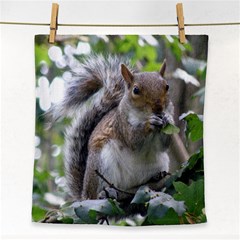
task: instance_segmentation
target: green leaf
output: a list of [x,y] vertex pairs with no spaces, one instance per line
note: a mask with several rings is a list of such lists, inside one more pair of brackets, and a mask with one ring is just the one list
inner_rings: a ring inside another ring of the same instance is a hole
[[162,205],[157,208],[159,209],[154,209],[163,213],[164,211],[164,215],[161,219],[157,214],[154,218],[153,214],[150,218],[149,216],[144,223],[144,225],[154,224],[163,225],[169,225],[178,224],[180,223],[178,214],[171,208],[167,208],[166,206]]
[[203,213],[199,216],[198,215],[197,222],[198,223],[202,223],[207,222],[207,218],[204,210],[206,209],[203,209]]
[[[188,167],[190,170],[194,168],[196,164],[199,160],[203,160],[203,148],[201,147],[199,151],[199,152],[196,153],[191,156],[188,161]],[[201,170],[203,171],[203,166],[201,166]]]
[[170,135],[171,134],[179,133],[180,129],[176,126],[172,124],[166,124],[168,125],[164,127],[161,131],[166,134]]
[[160,67],[161,69],[161,64],[154,61],[150,62],[148,62],[143,66],[142,71],[159,71]]
[[131,200],[131,204],[135,203],[136,204],[143,204],[147,202],[148,202],[155,192],[154,192],[147,186],[141,186],[136,193],[132,201]]
[[132,204],[145,204],[146,207],[147,205],[147,218],[144,222],[144,225],[153,224],[175,224],[179,223],[179,219],[178,216],[182,216],[182,214],[186,211],[185,206],[183,201],[176,201],[173,197],[168,194],[161,192],[157,192],[150,189],[149,187],[145,186],[141,186],[137,192],[136,193],[131,203]]
[[174,191],[173,187],[173,183],[177,181],[188,183],[193,180],[196,181],[204,178],[203,158],[204,156],[203,147],[201,147],[198,151],[191,156],[188,161],[182,164],[180,169],[178,169],[170,175],[167,179],[164,184],[164,187],[166,187],[167,191],[172,193]]
[[77,216],[85,223],[98,223],[98,221],[97,217],[100,216],[114,216],[118,215],[123,214],[123,210],[119,207],[117,202],[114,200],[106,199],[103,199],[99,200],[87,200],[79,202],[76,202],[73,204],[74,210]]
[[74,223],[74,219],[70,217],[61,217],[57,219],[62,223],[67,224],[73,224]]
[[72,205],[73,205],[72,202],[68,202],[66,203],[61,207],[61,211],[64,216],[67,217],[75,218],[76,216],[74,209]]
[[198,215],[202,214],[202,211],[205,205],[204,202],[204,181],[201,179],[195,182],[194,182],[189,186],[181,182],[177,182],[173,183],[174,186],[177,193],[173,195],[174,199],[175,199],[179,201],[184,201],[187,208],[187,211],[195,216],[200,216]]
[[168,194],[161,192],[160,192],[156,194],[156,197],[155,197],[149,201],[149,210],[159,204],[163,205],[169,208],[173,208],[178,215],[181,216],[186,210],[183,201],[176,201],[173,197]]
[[163,218],[167,212],[169,208],[168,207],[164,205],[159,203],[158,199],[154,199],[151,201],[151,205],[149,206],[147,214],[148,214],[148,221],[152,223],[157,223],[155,222],[162,218]]
[[48,211],[39,207],[40,206],[33,205],[32,208],[32,218],[34,222],[37,222],[44,218],[47,212]]
[[165,182],[164,185],[167,189],[171,187],[173,184],[173,182],[180,178],[181,178],[182,175],[187,168],[188,164],[187,166],[187,163],[184,163],[181,168],[177,170],[173,173],[170,176]]
[[157,54],[155,48],[151,46],[145,45],[146,46],[138,47],[136,50],[136,56],[139,60],[144,58],[148,60],[150,62],[155,61],[157,57]]
[[124,213],[123,208],[122,210],[119,206],[119,204],[116,200],[109,198],[108,200],[110,203],[112,207],[113,216],[114,214],[119,215],[123,215]]
[[[170,195],[165,193],[160,192],[155,194],[157,195],[149,201],[148,212],[147,210],[148,220],[150,223],[159,224],[171,224],[170,222],[171,220],[172,224],[176,223],[180,223],[179,222],[178,216],[182,216],[186,209],[183,201],[177,201],[173,199]],[[173,211],[168,212],[171,208]]]
[[35,45],[35,63],[37,67],[39,65],[41,61],[45,61],[48,66],[52,65],[51,64],[51,61],[48,55],[48,47],[44,45]]
[[183,54],[187,51],[191,51],[192,49],[190,44],[180,44],[177,36],[173,36],[165,35],[163,39],[164,39],[167,47],[170,48],[171,51],[175,57],[175,59],[179,62],[181,61]]
[[203,122],[199,117],[197,114],[193,113],[186,113],[188,114],[183,114],[180,118],[180,120],[184,119],[187,123],[186,131],[186,135],[190,140],[194,142],[199,140],[203,138]]

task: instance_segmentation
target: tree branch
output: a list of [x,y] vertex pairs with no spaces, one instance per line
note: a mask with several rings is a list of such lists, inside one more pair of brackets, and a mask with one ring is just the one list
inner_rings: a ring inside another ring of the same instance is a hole
[[129,192],[124,191],[114,186],[115,185],[111,183],[97,170],[95,170],[96,174],[104,181],[109,185],[109,187],[113,188],[114,189],[119,192],[133,196],[134,196],[134,194]]
[[172,137],[172,143],[171,148],[174,153],[179,156],[179,161],[181,164],[188,161],[189,157],[190,157],[189,154],[186,149],[179,135],[180,134],[173,134]]

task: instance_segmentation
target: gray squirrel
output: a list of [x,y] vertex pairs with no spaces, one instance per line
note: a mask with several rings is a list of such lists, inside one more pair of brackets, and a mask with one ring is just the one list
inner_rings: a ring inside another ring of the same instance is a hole
[[62,102],[54,106],[52,113],[55,120],[62,117],[72,117],[72,124],[66,129],[65,140],[64,161],[67,184],[70,194],[75,200],[94,199],[101,197],[108,185],[105,181],[96,174],[96,170],[117,188],[130,193],[135,193],[139,186],[146,184],[151,188],[156,190],[162,186],[161,181],[151,181],[152,178],[160,173],[169,171],[169,157],[167,151],[171,137],[160,130],[169,123],[173,123],[173,109],[168,92],[169,87],[164,77],[166,66],[165,60],[159,72],[139,72],[132,69],[127,61],[115,56],[90,55],[80,64],[75,73],[73,79],[68,82]]

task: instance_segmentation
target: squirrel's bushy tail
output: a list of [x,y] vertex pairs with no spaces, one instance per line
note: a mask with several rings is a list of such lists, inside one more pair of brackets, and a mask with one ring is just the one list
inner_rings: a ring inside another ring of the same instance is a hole
[[88,154],[88,142],[92,132],[104,115],[118,105],[124,93],[124,82],[121,73],[121,63],[128,64],[118,57],[109,56],[105,58],[101,55],[91,55],[82,62],[74,73],[73,79],[68,82],[63,100],[61,103],[53,107],[52,116],[54,120],[64,117],[71,117],[73,118],[71,126],[67,128],[65,139],[65,171],[67,183],[72,196],[77,199],[80,199],[83,183],[84,174],[86,166],[86,162]]
[[[123,84],[120,67],[121,62],[127,64],[124,60],[116,56],[112,56],[104,57],[101,55],[90,55],[84,59],[82,63],[80,63],[78,67],[76,67],[72,73],[73,75],[72,79],[68,81],[65,91],[64,96],[62,101],[54,106],[51,110],[51,116],[54,121],[60,118],[67,117],[72,117],[76,114],[78,109],[84,104],[92,100],[98,101],[100,96],[103,96],[105,94],[112,94],[116,95],[120,98],[122,97],[123,89]],[[93,96],[96,92],[98,96]],[[117,93],[117,87],[119,91]]]

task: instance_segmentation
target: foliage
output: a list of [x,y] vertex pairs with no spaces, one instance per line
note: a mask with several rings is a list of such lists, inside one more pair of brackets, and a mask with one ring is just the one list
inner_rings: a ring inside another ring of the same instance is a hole
[[[66,218],[69,223],[85,223],[90,224],[103,223],[105,220],[109,225],[109,220],[128,217],[130,210],[130,214],[140,214],[143,219],[139,222],[135,222],[136,225],[167,224],[181,224],[186,223],[190,224],[197,223],[206,222],[206,217],[204,208],[205,204],[204,203],[203,158],[203,147],[200,151],[192,155],[187,163],[179,170],[170,176],[165,183],[164,188],[159,192],[151,190],[148,186],[141,186],[136,193],[129,204],[128,208],[121,208],[121,202],[117,202],[117,200],[109,198],[108,199],[88,200],[74,203],[62,208],[62,218],[60,218],[59,210],[55,211],[55,216],[49,219],[49,215],[46,215],[44,222],[56,222],[66,223]],[[199,133],[195,130],[195,125],[187,131],[195,138]],[[111,224],[122,225],[129,225],[122,220],[118,222],[114,220]],[[191,114],[194,120],[197,115],[195,114]],[[190,124],[189,120],[186,124]]]
[[[64,223],[70,224],[75,223],[106,223],[123,226],[136,225],[195,223],[206,222],[206,216],[204,210],[204,192],[203,149],[200,143],[203,137],[203,121],[201,117],[202,110],[192,108],[188,105],[187,110],[178,112],[185,112],[176,125],[167,125],[162,131],[167,134],[185,133],[186,139],[183,141],[191,154],[189,161],[173,174],[167,178],[163,188],[158,192],[152,190],[145,186],[140,187],[134,196],[126,206],[114,199],[87,200],[80,202],[72,203],[67,193],[65,183],[63,158],[64,130],[70,122],[67,118],[55,123],[49,132],[47,126],[48,119],[46,113],[51,106],[59,100],[60,96],[56,92],[57,88],[59,93],[62,88],[72,76],[72,72],[77,66],[78,62],[91,52],[105,54],[116,54],[129,59],[131,63],[143,71],[158,71],[165,57],[168,56],[167,62],[171,59],[172,71],[178,67],[198,81],[201,86],[195,87],[186,102],[192,104],[195,100],[198,104],[203,104],[205,91],[204,84],[206,76],[206,67],[205,58],[201,56],[194,56],[194,43],[190,41],[184,45],[180,44],[176,36],[137,36],[133,35],[97,36],[91,35],[72,38],[65,36],[54,46],[49,45],[47,37],[39,34],[35,39],[36,91],[36,134],[33,191],[33,198],[32,215],[33,221]],[[194,146],[194,151],[191,151],[189,146]],[[186,112],[190,109],[197,111]],[[43,91],[48,95],[42,95]],[[184,82],[187,86],[191,84]]]
[[118,203],[115,200],[111,199],[100,199],[96,200],[86,200],[81,202],[77,202],[73,204],[73,207],[76,214],[83,223],[98,223],[99,219],[104,216],[112,216],[123,215],[124,211],[120,208]]
[[180,119],[184,119],[187,123],[187,127],[185,132],[187,136],[190,140],[194,142],[199,140],[203,138],[203,122],[198,115],[191,113],[186,113],[188,114],[183,114],[180,118]]
[[166,134],[170,134],[169,135],[176,133],[179,133],[180,129],[176,126],[172,124],[168,124],[168,125],[164,127],[161,131]]

